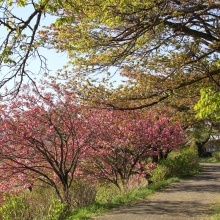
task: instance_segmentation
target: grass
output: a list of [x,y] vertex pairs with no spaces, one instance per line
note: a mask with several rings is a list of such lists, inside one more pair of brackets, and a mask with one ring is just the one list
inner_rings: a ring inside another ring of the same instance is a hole
[[[180,181],[180,178],[168,178],[179,176],[185,179],[201,170],[198,166],[198,160],[197,153],[188,148],[188,150],[179,152],[172,152],[163,164],[162,168],[158,166],[152,175],[152,177],[159,177],[152,181],[155,183],[146,187],[138,188],[138,187],[146,185],[146,182],[138,182],[139,185],[129,185],[129,189],[135,189],[125,193],[119,192],[116,186],[111,184],[105,185],[105,184],[98,186],[95,199],[93,194],[90,190],[80,191],[77,189],[86,188],[91,184],[81,184],[81,180],[72,186],[79,193],[75,194],[72,194],[74,202],[79,202],[85,197],[87,201],[90,197],[90,201],[95,201],[84,207],[85,201],[82,202],[80,208],[72,210],[73,206],[65,219],[66,220],[77,220],[90,219],[109,211],[114,208],[119,208],[129,203],[134,203],[143,199],[145,199],[159,190],[164,188],[174,182]],[[38,191],[35,189],[32,193],[28,192],[23,195],[25,204],[29,207],[25,213],[22,210],[22,215],[27,213],[25,218],[17,218],[20,219],[32,219],[28,216],[34,216],[34,219],[44,219],[42,218],[53,220],[58,218],[51,218],[51,215],[59,215],[60,210],[60,206],[59,202],[57,207],[52,203],[58,200],[53,196],[53,192],[45,188],[40,188],[43,189]],[[15,212],[18,213],[20,205],[18,202],[17,207],[12,206]],[[10,214],[12,210],[10,207],[6,210]],[[11,201],[6,201],[5,204],[11,205]],[[15,219],[14,217],[6,219]],[[47,196],[45,196],[45,192],[47,192]],[[61,220],[64,220],[63,216]]]
[[210,220],[219,220],[220,218],[220,202],[219,202],[213,206],[212,207],[210,210],[209,216],[210,218]]
[[166,180],[153,184],[149,185],[148,187],[137,189],[119,196],[115,197],[111,202],[103,203],[98,203],[96,202],[88,206],[76,209],[71,214],[67,219],[68,220],[79,220],[92,219],[92,218],[110,210],[114,208],[118,208],[123,206],[129,203],[139,201],[146,198],[159,190],[164,188],[171,184],[171,183],[180,181],[180,178],[171,178],[167,180]]

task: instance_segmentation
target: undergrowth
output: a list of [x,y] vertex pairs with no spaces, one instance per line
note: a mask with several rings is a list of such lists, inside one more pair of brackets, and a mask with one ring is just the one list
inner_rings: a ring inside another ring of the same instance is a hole
[[111,201],[104,203],[96,202],[88,206],[84,207],[74,210],[71,214],[67,219],[68,220],[73,220],[71,219],[77,220],[90,219],[113,208],[117,208],[125,205],[132,202],[139,201],[146,198],[154,193],[159,190],[164,188],[170,184],[174,182],[177,182],[181,180],[178,178],[169,178],[171,179],[161,181],[161,182],[156,183],[152,184],[147,187],[133,190],[133,191],[114,197]]
[[153,183],[147,186],[138,185],[138,187],[134,185],[132,189],[128,191],[122,192],[113,184],[104,184],[100,186],[94,186],[82,180],[75,180],[71,192],[73,205],[69,211],[67,212],[65,207],[58,199],[50,188],[43,188],[35,189],[31,192],[27,191],[17,196],[9,195],[5,200],[0,208],[0,213],[2,216],[2,220],[15,220],[13,219],[32,220],[77,220],[90,219],[113,208],[118,208],[132,202],[138,201],[146,198],[150,195],[174,182],[178,181],[183,177],[190,175],[196,174],[200,168],[198,163],[199,161],[196,152],[191,149],[184,150],[181,150],[171,153],[166,160],[161,160],[152,174],[152,179]]

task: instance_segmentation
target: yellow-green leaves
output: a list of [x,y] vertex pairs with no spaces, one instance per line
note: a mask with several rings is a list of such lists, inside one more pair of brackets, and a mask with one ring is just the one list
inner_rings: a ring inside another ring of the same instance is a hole
[[18,2],[18,6],[20,6],[21,7],[26,5],[27,4],[27,0],[19,0]]
[[[17,0],[16,2],[17,6],[22,7],[26,5],[28,1],[26,0]],[[11,5],[16,4],[11,0],[7,0],[7,4],[10,6],[13,6]],[[0,1],[0,2],[4,2],[2,1]]]
[[16,64],[16,62],[11,58],[10,57],[12,54],[13,56],[13,53],[10,47],[7,46],[3,51],[1,54],[0,59],[2,61],[4,62],[2,63],[9,64]]
[[198,110],[197,117],[200,118],[208,118],[219,119],[220,117],[220,93],[219,91],[215,91],[213,87],[207,87],[209,88],[205,88],[201,89],[201,97],[200,99],[194,108],[197,112]]
[[55,26],[58,27],[64,25],[66,23],[70,23],[74,22],[75,18],[75,16],[73,13],[71,16],[67,17],[58,18],[55,23]]

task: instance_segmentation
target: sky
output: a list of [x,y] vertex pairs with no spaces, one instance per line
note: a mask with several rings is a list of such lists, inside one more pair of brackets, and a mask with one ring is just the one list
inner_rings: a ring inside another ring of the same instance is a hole
[[[57,53],[55,50],[51,49],[46,49],[42,48],[38,51],[47,59],[47,67],[50,71],[49,72],[50,75],[55,75],[55,74],[58,69],[62,69],[62,68],[68,61],[67,54],[65,53]],[[14,7],[12,10],[13,14],[16,14],[17,17],[26,20],[30,15],[33,11],[33,7],[28,6],[26,7]],[[28,63],[29,63],[28,69],[32,71],[35,75],[33,77],[38,79],[42,77],[42,75],[38,75],[39,69],[39,64],[40,64],[39,60],[35,59],[29,59]],[[46,26],[50,24],[56,20],[56,17],[48,16],[47,14],[47,16],[43,18],[41,22],[41,27],[38,29],[39,31],[42,26]],[[6,36],[8,32],[5,27],[4,28],[2,24],[0,27],[0,43],[1,45]],[[0,70],[0,74],[1,80],[4,74],[5,76],[9,70],[8,68],[1,66]],[[8,90],[9,88],[14,86],[14,81],[11,81],[11,82],[7,84]],[[0,10],[0,19],[3,19],[3,11]],[[32,22],[32,27],[34,24],[34,22]],[[28,30],[26,32],[28,35]]]

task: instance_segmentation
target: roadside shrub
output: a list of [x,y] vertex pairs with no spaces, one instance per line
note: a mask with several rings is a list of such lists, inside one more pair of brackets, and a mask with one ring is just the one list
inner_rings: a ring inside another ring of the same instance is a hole
[[111,202],[113,199],[121,193],[119,189],[113,184],[106,184],[108,185],[100,186],[97,192],[96,198],[96,202],[103,203],[101,204]]
[[49,209],[48,215],[43,219],[46,220],[64,220],[65,218],[68,214],[68,209],[67,205],[60,202],[60,200],[56,199],[54,200],[53,200],[51,205]]
[[212,157],[200,158],[199,159],[201,163],[219,163],[220,161],[220,152],[218,151],[216,152],[212,152]]
[[88,183],[83,180],[77,179],[76,178],[72,184],[71,189],[71,194],[72,206],[75,207],[79,207],[88,205],[95,201],[97,190],[95,186],[91,183]]
[[199,159],[196,151],[190,148],[189,149],[180,151],[181,152],[175,152],[170,154],[167,159],[165,159],[161,160],[155,169],[152,174],[151,180],[154,182],[158,182],[172,177],[181,177],[189,175],[192,175],[198,172],[199,168]]
[[215,157],[216,162],[219,162],[220,160],[220,152],[218,151],[219,152],[214,152],[213,155],[214,159]]
[[161,164],[157,164],[157,166],[154,170],[152,174],[152,177],[149,179],[153,182],[158,182],[168,179],[171,175],[170,176],[170,172],[169,168],[168,168],[165,166]]
[[18,220],[31,219],[31,217],[29,211],[29,207],[25,200],[22,196],[10,195],[6,195],[5,194],[4,199],[2,206],[0,207],[0,211],[2,220]]
[[63,204],[60,203],[53,189],[49,187],[35,187],[30,193],[29,190],[25,190],[18,195],[5,195],[3,203],[1,204],[0,213],[0,219],[5,220],[53,220],[63,219],[64,213],[66,214]]
[[32,215],[32,219],[37,220],[43,220],[45,216],[47,216],[52,205],[52,201],[56,200],[57,198],[57,196],[53,189],[51,187],[43,186],[39,187],[34,187],[34,190],[33,188],[32,192],[27,191],[23,192],[23,195],[26,201],[29,205],[29,209]]

